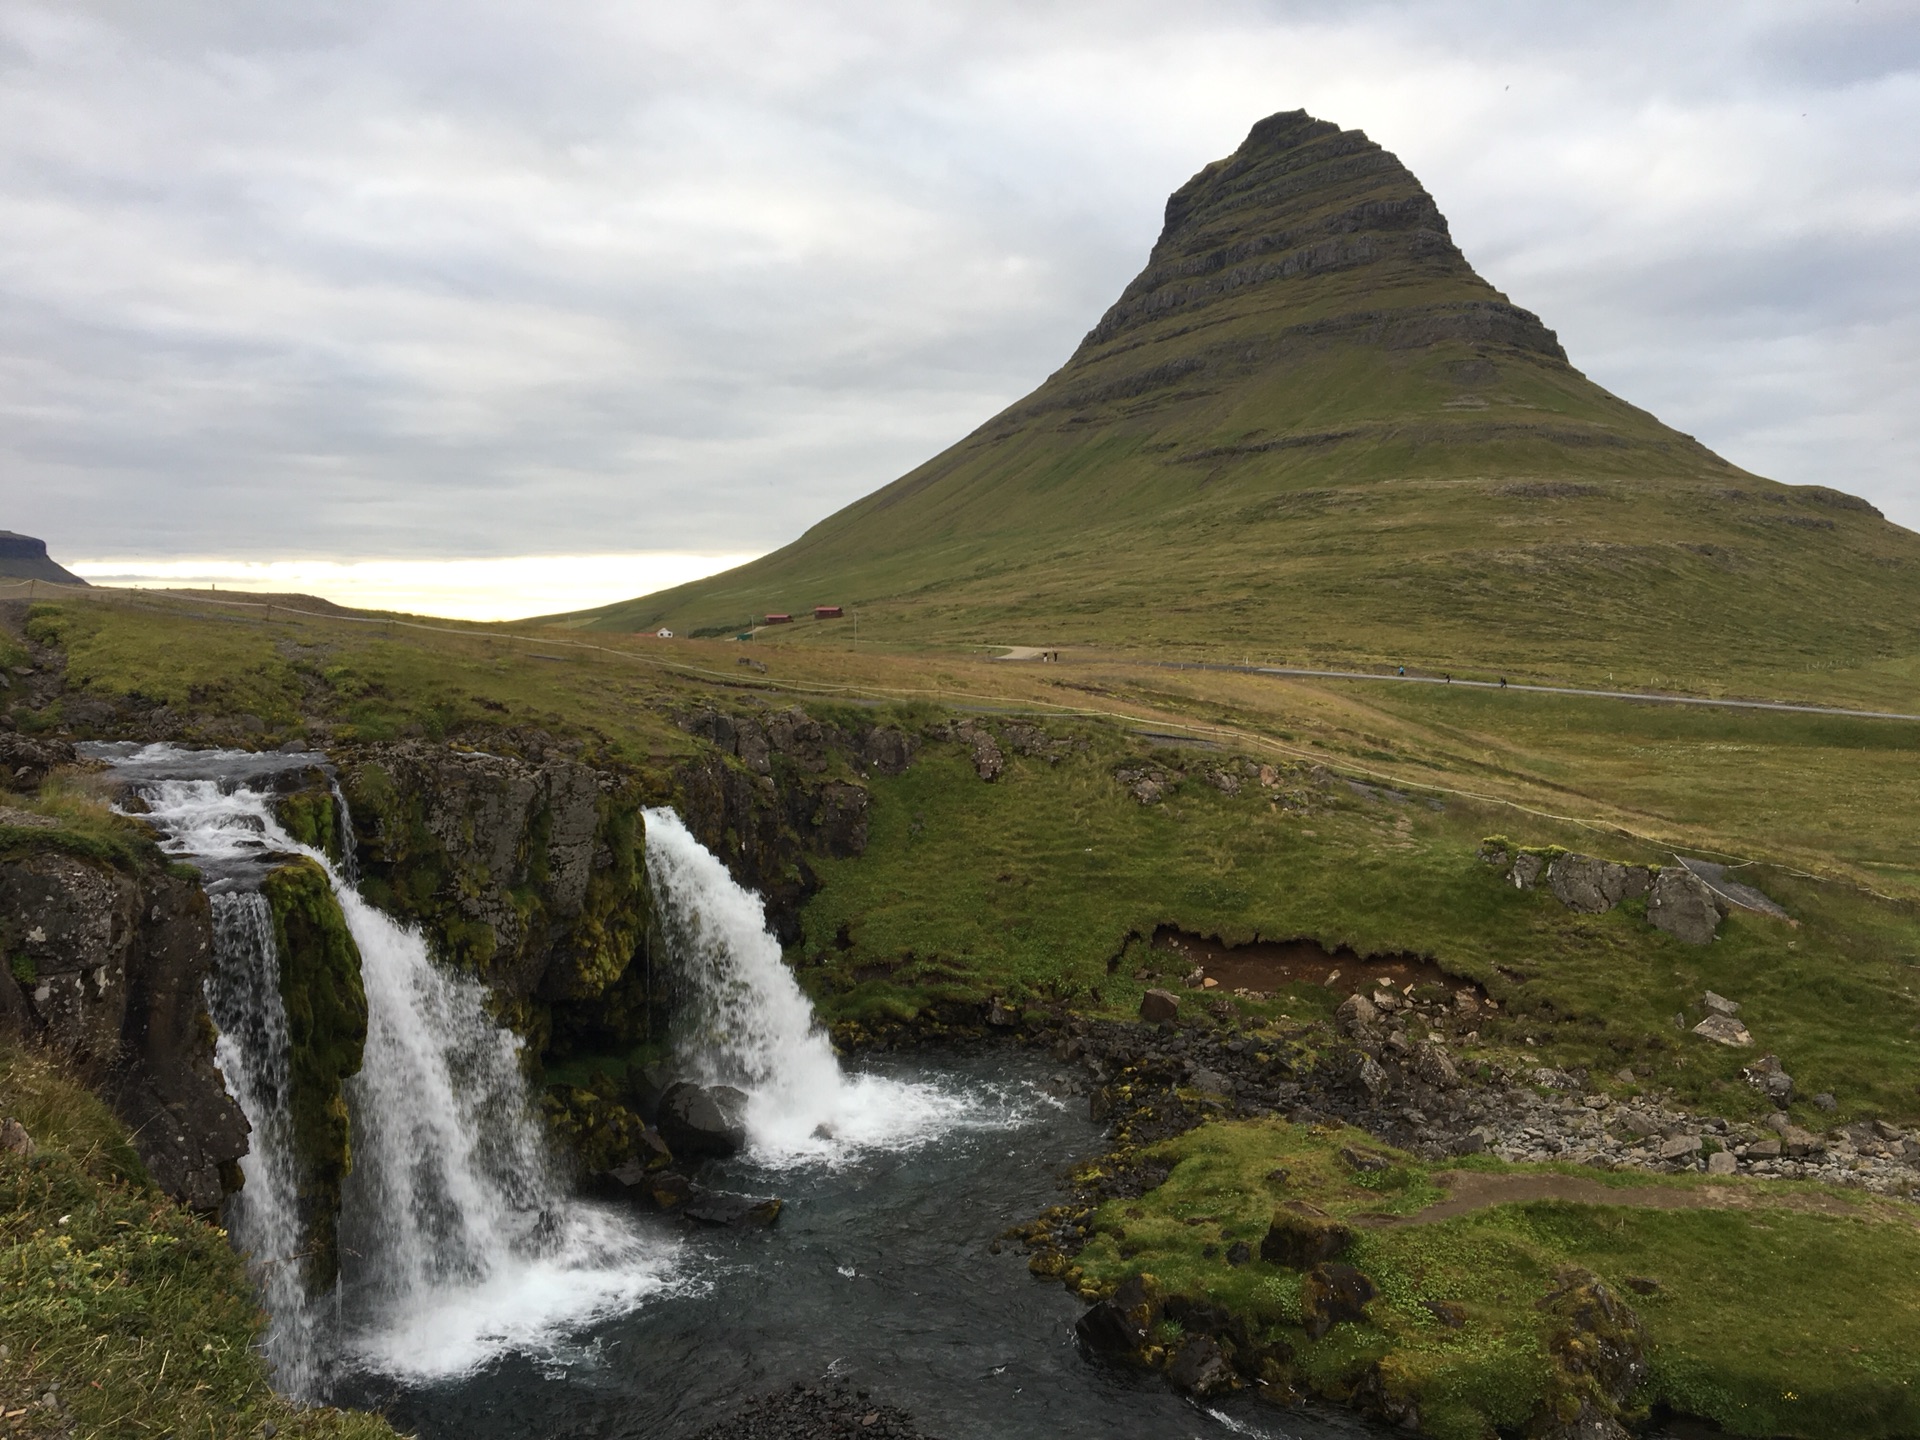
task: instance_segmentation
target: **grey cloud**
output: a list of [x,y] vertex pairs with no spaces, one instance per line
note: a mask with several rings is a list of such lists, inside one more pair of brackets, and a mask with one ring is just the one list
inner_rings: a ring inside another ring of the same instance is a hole
[[1145,257],[1165,194],[1270,111],[1302,104],[1398,149],[1434,192],[1482,272],[1557,327],[1583,369],[1753,470],[1856,489],[1918,526],[1920,244],[1920,88],[1912,83],[1920,30],[1912,6],[1383,4],[1343,9],[1221,1],[1193,6],[452,4],[449,0],[270,8],[205,3],[57,5],[0,2],[0,523],[46,535],[63,554],[376,555],[771,547],[954,440],[1057,367]]

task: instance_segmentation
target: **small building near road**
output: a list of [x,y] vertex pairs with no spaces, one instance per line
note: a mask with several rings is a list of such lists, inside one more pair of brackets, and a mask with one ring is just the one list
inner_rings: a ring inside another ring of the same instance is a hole
[[780,612],[767,614],[763,622],[768,625],[784,624],[791,623],[792,617],[790,613]]
[[663,627],[656,632],[657,638],[666,639],[673,638],[674,633],[671,629]]
[[843,617],[843,608],[838,605],[816,605],[813,609],[814,619],[821,620]]

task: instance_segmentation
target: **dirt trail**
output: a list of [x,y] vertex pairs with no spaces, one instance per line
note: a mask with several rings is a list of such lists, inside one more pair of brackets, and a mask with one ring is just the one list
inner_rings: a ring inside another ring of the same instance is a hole
[[1448,1198],[1410,1216],[1370,1215],[1354,1216],[1354,1223],[1373,1229],[1436,1223],[1491,1206],[1547,1200],[1653,1209],[1787,1210],[1845,1218],[1868,1219],[1894,1218],[1920,1229],[1920,1210],[1876,1204],[1864,1194],[1859,1204],[1812,1188],[1796,1192],[1762,1191],[1742,1183],[1680,1187],[1656,1186],[1615,1187],[1582,1177],[1548,1173],[1493,1173],[1453,1171],[1436,1173],[1433,1180],[1449,1192]]

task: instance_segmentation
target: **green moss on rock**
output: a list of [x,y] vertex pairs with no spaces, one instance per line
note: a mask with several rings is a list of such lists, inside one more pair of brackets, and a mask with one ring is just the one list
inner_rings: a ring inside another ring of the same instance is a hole
[[330,1289],[338,1273],[337,1228],[342,1186],[352,1167],[350,1122],[343,1092],[343,1081],[360,1070],[367,1030],[367,1004],[361,978],[361,957],[323,869],[308,859],[274,870],[263,887],[272,912],[281,965],[281,992],[287,1015],[290,1047],[290,1111],[297,1162],[307,1284],[315,1294]]

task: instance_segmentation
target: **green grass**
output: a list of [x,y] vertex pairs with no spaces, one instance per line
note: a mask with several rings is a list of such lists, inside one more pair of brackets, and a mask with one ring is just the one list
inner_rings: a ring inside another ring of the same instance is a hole
[[111,699],[130,714],[162,704],[185,724],[185,743],[270,746],[291,738],[331,745],[410,738],[441,740],[509,727],[578,739],[603,758],[646,762],[686,751],[691,743],[667,719],[654,676],[584,652],[556,660],[483,628],[425,631],[300,616],[290,607],[225,614],[195,613],[190,601],[173,610],[105,593],[35,608],[29,627],[40,641],[66,650],[68,684],[82,699]]
[[[1416,952],[1485,987],[1505,1009],[1481,1028],[1481,1054],[1588,1068],[1598,1078],[1630,1064],[1692,1105],[1735,1117],[1761,1104],[1738,1070],[1760,1052],[1778,1052],[1806,1095],[1832,1090],[1844,1116],[1920,1114],[1920,924],[1909,904],[1878,901],[1849,887],[1769,874],[1765,882],[1799,920],[1797,927],[1738,911],[1710,947],[1687,946],[1650,928],[1633,901],[1597,917],[1568,912],[1544,891],[1518,892],[1477,858],[1480,838],[1499,823],[1523,842],[1569,844],[1621,860],[1660,861],[1659,854],[1543,826],[1528,830],[1478,807],[1362,799],[1343,785],[1293,787],[1310,798],[1304,814],[1271,804],[1255,783],[1229,798],[1195,775],[1166,803],[1142,808],[1111,775],[1131,752],[1111,731],[1090,730],[1088,754],[1058,763],[1016,759],[996,784],[979,782],[957,746],[932,744],[905,776],[873,781],[867,856],[815,862],[824,886],[804,912],[805,936],[793,959],[826,1016],[872,1022],[949,999],[1063,1000],[1093,1012],[1132,1014],[1145,985],[1133,976],[1144,965],[1171,979],[1174,965],[1141,943],[1161,924],[1237,942],[1304,937],[1370,954]],[[1696,1021],[1707,988],[1740,999],[1758,1049],[1731,1051],[1674,1030],[1676,1011]],[[1267,1006],[1238,1002],[1249,1014],[1327,1015],[1336,996],[1310,985],[1282,992]],[[1186,751],[1179,763],[1219,763],[1230,757]]]
[[[370,1440],[395,1434],[377,1415],[296,1407],[272,1393],[256,1344],[263,1319],[225,1232],[168,1201],[150,1187],[122,1129],[101,1103],[45,1056],[9,1042],[0,1046],[0,1111],[20,1120],[38,1145],[31,1158],[0,1154],[0,1338],[0,1397],[9,1409],[33,1406],[12,1422],[15,1434],[72,1436],[76,1440],[137,1435],[250,1436],[269,1420],[286,1436]],[[62,1407],[57,1415],[36,1405],[55,1386]]]
[[[1652,1209],[1555,1201],[1498,1205],[1427,1225],[1359,1229],[1348,1256],[1381,1290],[1365,1325],[1339,1326],[1317,1343],[1299,1329],[1299,1275],[1257,1259],[1259,1242],[1278,1203],[1302,1198],[1338,1217],[1414,1214],[1441,1193],[1429,1177],[1440,1168],[1403,1156],[1385,1173],[1357,1175],[1337,1157],[1342,1145],[1383,1148],[1358,1132],[1262,1121],[1209,1124],[1160,1149],[1173,1168],[1167,1182],[1139,1198],[1107,1202],[1096,1214],[1094,1237],[1076,1261],[1084,1288],[1103,1291],[1131,1273],[1150,1272],[1167,1292],[1221,1303],[1296,1347],[1296,1374],[1327,1393],[1343,1394],[1375,1363],[1394,1391],[1419,1398],[1426,1434],[1475,1440],[1527,1422],[1548,1376],[1547,1319],[1533,1308],[1565,1265],[1594,1271],[1632,1304],[1648,1331],[1651,1374],[1640,1400],[1713,1420],[1732,1434],[1844,1439],[1913,1434],[1920,1425],[1920,1305],[1887,1280],[1920,1262],[1920,1229],[1891,1203],[1852,1198],[1859,1212],[1847,1218],[1791,1208],[1806,1188],[1782,1183],[1613,1175],[1549,1166],[1620,1189],[1735,1187],[1746,1193],[1749,1209]],[[1426,1306],[1430,1300],[1462,1305],[1467,1323],[1448,1329]],[[1250,1242],[1257,1258],[1239,1268],[1226,1263],[1224,1250],[1235,1238]],[[1652,1279],[1659,1289],[1644,1297],[1627,1288],[1628,1278]],[[1517,1170],[1481,1156],[1471,1168],[1499,1173]]]

